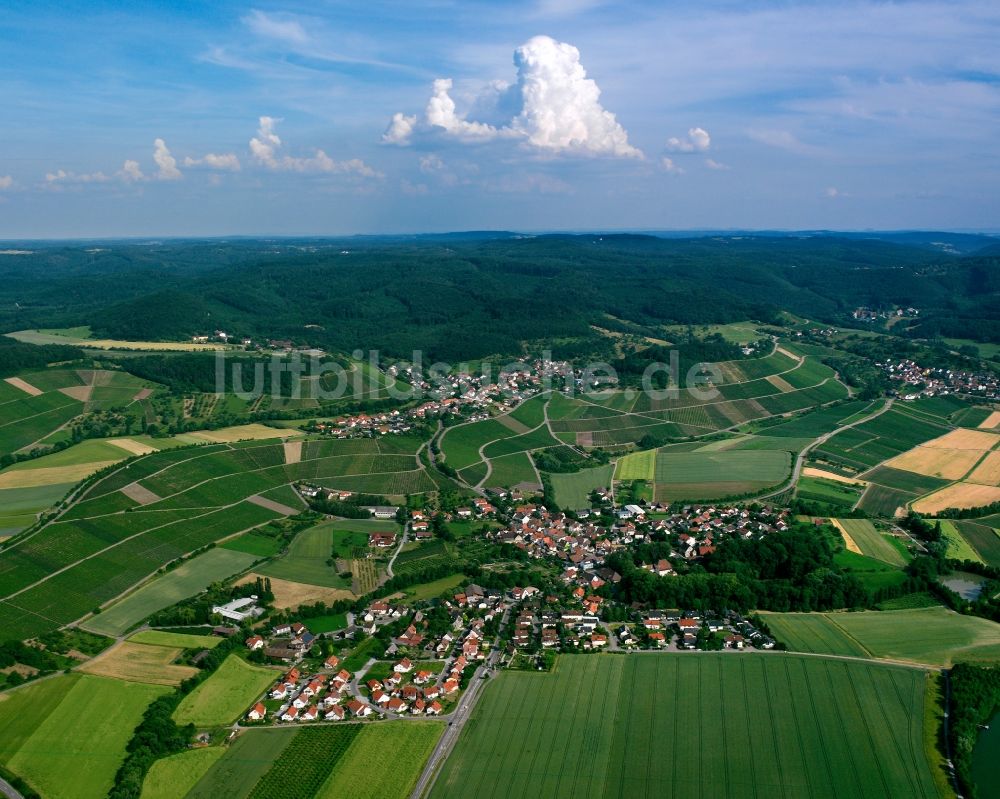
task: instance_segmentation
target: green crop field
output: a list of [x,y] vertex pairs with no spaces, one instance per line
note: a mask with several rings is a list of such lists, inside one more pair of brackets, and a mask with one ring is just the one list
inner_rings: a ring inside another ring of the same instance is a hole
[[148,704],[170,689],[86,675],[72,675],[58,677],[0,696],[0,760],[8,769],[26,780],[47,799],[94,799],[105,795],[112,785],[115,773],[125,756],[125,747]]
[[588,469],[575,473],[554,473],[547,475],[552,487],[555,502],[560,508],[576,510],[590,507],[590,495],[593,490],[602,488],[606,489],[610,487],[615,466],[609,465]]
[[968,560],[978,562],[983,562],[977,551],[972,548],[954,522],[947,520],[940,521],[942,535],[947,542],[947,557],[957,560]]
[[619,459],[617,463],[614,476],[616,480],[654,480],[657,458],[657,450],[645,450],[631,453]]
[[1000,566],[1000,533],[988,526],[974,521],[956,521],[954,523],[964,538],[987,564],[995,567]]
[[187,799],[218,799],[222,797],[229,799],[246,799],[254,787],[301,731],[297,728],[254,729],[245,731],[225,750],[225,754],[211,766],[205,774],[187,794]]
[[738,451],[679,452],[661,449],[657,454],[655,496],[658,501],[712,499],[749,493],[776,485],[789,476],[791,456],[787,451],[766,450],[758,451]]
[[183,799],[207,771],[222,757],[226,750],[218,746],[213,746],[185,751],[154,762],[143,783],[140,799]]
[[905,506],[909,502],[916,499],[916,495],[899,490],[872,484],[864,493],[858,507],[870,515],[891,518],[895,515],[897,508]]
[[315,727],[302,729],[291,741],[260,779],[249,794],[249,799],[312,799],[325,782],[331,770],[342,757],[362,730],[361,725],[351,725]]
[[204,590],[212,583],[229,577],[247,568],[255,562],[256,556],[221,548],[214,548],[157,577],[137,590],[85,622],[82,626],[90,631],[111,636],[118,636],[154,613]]
[[884,487],[897,489],[912,494],[925,494],[947,485],[952,481],[944,479],[919,474],[886,466],[881,466],[863,474],[863,479],[867,481]]
[[441,450],[447,463],[454,468],[459,470],[480,460],[479,451],[480,447],[494,440],[515,436],[514,431],[493,419],[489,419],[450,428],[440,439]]
[[760,613],[777,640],[787,645],[791,651],[860,657],[872,657],[870,653],[840,627],[827,614],[817,613]]
[[[904,660],[935,666],[946,666],[958,661],[984,661],[1000,659],[1000,625],[982,618],[960,615],[941,606],[909,610],[816,614],[762,614],[777,639],[800,651],[824,654],[852,654],[844,650],[853,644],[870,653],[873,657]],[[816,631],[823,623],[817,619],[824,619],[828,627],[821,635]],[[799,633],[799,624],[804,624],[805,632]],[[854,644],[845,643],[845,637]]]
[[796,496],[804,500],[825,503],[838,506],[847,509],[853,508],[861,496],[861,489],[846,483],[823,478],[808,476],[802,476],[797,483]]
[[147,629],[130,636],[128,640],[135,643],[167,647],[178,647],[182,649],[212,649],[222,642],[222,638],[212,635],[200,635],[185,633],[170,632],[165,630]]
[[838,521],[865,555],[895,566],[905,566],[908,561],[898,545],[892,541],[889,537],[878,532],[872,522],[864,519],[839,519]]
[[922,725],[926,675],[921,670],[870,663],[768,655],[647,655],[622,657],[563,656],[553,674],[505,673],[492,680],[433,788],[430,799],[475,796],[480,799],[514,796],[565,797],[800,797],[938,797],[925,752]]
[[538,477],[528,454],[523,451],[491,459],[492,470],[484,485],[491,487],[512,487],[521,483],[538,484]]
[[244,553],[260,558],[270,557],[278,553],[282,547],[282,540],[277,537],[267,535],[253,531],[221,544],[221,548]]
[[[344,796],[353,799],[407,799],[426,762],[444,729],[444,723],[432,721],[397,722],[374,725],[364,725],[345,753],[337,760],[328,778],[315,795],[317,799],[339,799]],[[372,764],[378,762],[386,752],[392,752],[392,768],[372,768]]]
[[[332,523],[327,522],[298,533],[292,540],[287,553],[274,560],[259,567],[256,572],[264,575],[312,585],[340,588],[350,588],[350,581],[339,576],[335,565],[328,565],[336,540],[339,557],[349,557],[352,546],[344,545],[345,534],[335,530]],[[367,535],[359,535],[354,546],[367,546]]]
[[174,713],[175,720],[180,724],[192,723],[198,726],[226,725],[235,721],[252,703],[280,674],[275,670],[252,665],[236,655],[230,655],[214,673],[184,698]]
[[40,513],[48,509],[60,501],[73,487],[73,482],[31,487],[0,489],[0,538],[13,535],[34,523]]
[[948,428],[936,422],[922,420],[901,410],[897,406],[869,421],[839,433],[828,440],[815,451],[817,455],[833,463],[838,463],[860,471],[870,468],[919,444],[948,432]]

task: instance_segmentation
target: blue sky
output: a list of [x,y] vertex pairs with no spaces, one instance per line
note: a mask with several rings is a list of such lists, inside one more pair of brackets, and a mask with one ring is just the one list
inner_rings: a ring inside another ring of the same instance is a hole
[[1000,229],[1000,4],[990,0],[943,2],[603,2],[599,0],[532,0],[528,2],[116,2],[7,2],[0,18],[0,237],[347,234],[485,229],[892,228]]

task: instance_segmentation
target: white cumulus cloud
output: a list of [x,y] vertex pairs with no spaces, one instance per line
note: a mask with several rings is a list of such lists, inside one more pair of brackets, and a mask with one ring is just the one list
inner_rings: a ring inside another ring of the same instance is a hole
[[126,160],[123,165],[122,169],[117,174],[122,180],[128,183],[141,181],[145,180],[145,176],[141,170],[139,163],[134,160]]
[[711,138],[709,134],[705,129],[698,127],[693,127],[688,130],[687,138],[683,139],[676,137],[672,137],[668,139],[666,145],[668,150],[675,152],[683,152],[687,153],[696,152],[705,152],[710,148],[711,142]]
[[13,184],[13,178],[8,175],[4,176],[0,176],[0,190],[9,189]]
[[711,158],[706,158],[705,163],[709,169],[723,171],[731,169],[728,165],[717,161]]
[[175,180],[181,178],[182,174],[178,168],[176,160],[171,154],[162,138],[158,138],[154,140],[154,151],[153,158],[158,168],[156,175],[157,178],[163,180]]
[[383,137],[384,142],[405,143],[418,131],[441,133],[465,142],[510,138],[543,152],[642,158],[642,152],[629,143],[627,133],[613,114],[601,105],[598,83],[588,77],[577,48],[546,36],[536,36],[516,49],[513,57],[518,76],[513,84],[494,80],[471,105],[478,111],[492,110],[497,119],[490,122],[473,119],[459,112],[452,96],[452,79],[436,79],[422,120],[396,113]]
[[241,165],[238,156],[232,153],[222,154],[207,153],[204,157],[198,158],[186,157],[184,162],[186,167],[197,167],[202,166],[217,170],[226,171],[240,171]]
[[683,168],[677,166],[673,159],[664,156],[661,160],[661,165],[664,170],[665,171],[670,174],[675,174],[679,175],[684,173]]
[[404,146],[409,144],[412,133],[417,120],[417,116],[408,116],[398,112],[393,115],[388,127],[382,137],[382,143]]
[[276,124],[279,120],[263,115],[259,120],[259,125],[256,137],[252,138],[249,144],[252,155],[257,162],[273,170],[306,173],[333,173],[350,174],[371,178],[381,178],[383,175],[360,159],[356,158],[340,161],[333,160],[321,149],[316,149],[314,156],[307,158],[290,156],[279,152],[283,146],[280,138],[275,131]]

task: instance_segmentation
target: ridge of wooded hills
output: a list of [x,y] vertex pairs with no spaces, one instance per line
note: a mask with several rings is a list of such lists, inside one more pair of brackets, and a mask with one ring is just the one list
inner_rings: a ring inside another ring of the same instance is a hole
[[449,360],[520,352],[524,341],[585,341],[596,336],[592,324],[615,331],[654,334],[665,324],[716,324],[748,319],[777,323],[783,310],[820,321],[843,324],[855,307],[917,307],[921,315],[892,331],[925,338],[939,335],[984,341],[1000,339],[1000,255],[995,239],[958,234],[917,233],[843,235],[722,235],[672,239],[648,234],[556,234],[533,236],[487,232],[409,239],[356,238],[346,239],[171,241],[153,244],[117,243],[41,247],[26,254],[0,258],[0,330],[89,325],[96,336],[133,340],[175,340],[219,329],[257,339],[282,338],[340,351],[375,348],[394,356],[407,356],[416,348],[433,358]]

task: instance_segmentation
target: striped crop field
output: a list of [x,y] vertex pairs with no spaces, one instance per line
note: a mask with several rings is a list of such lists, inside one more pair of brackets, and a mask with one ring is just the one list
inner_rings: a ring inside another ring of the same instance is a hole
[[879,664],[788,655],[648,654],[627,656],[562,656],[553,674],[505,673],[492,681],[430,792],[431,799],[511,797],[724,797],[938,797],[938,793],[925,752],[922,725],[926,675],[923,670]]

